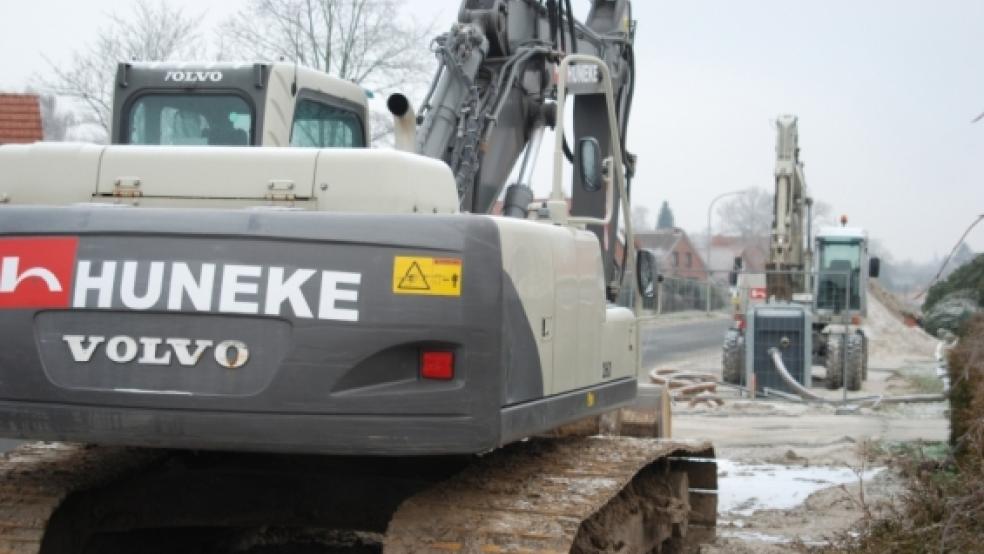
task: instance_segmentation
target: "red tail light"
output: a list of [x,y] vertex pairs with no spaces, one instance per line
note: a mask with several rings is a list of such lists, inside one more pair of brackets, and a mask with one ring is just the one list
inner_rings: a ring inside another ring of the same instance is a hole
[[737,324],[737,329],[744,331],[746,327],[746,320],[744,314],[736,314],[734,318]]
[[420,361],[420,374],[422,378],[438,380],[450,380],[454,378],[454,353],[449,351],[422,351]]

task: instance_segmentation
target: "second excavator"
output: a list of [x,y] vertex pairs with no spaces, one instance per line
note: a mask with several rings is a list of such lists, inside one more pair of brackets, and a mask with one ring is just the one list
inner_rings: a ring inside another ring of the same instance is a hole
[[726,334],[723,352],[723,377],[726,382],[757,387],[770,386],[785,390],[782,380],[773,369],[769,349],[777,347],[794,377],[801,385],[811,386],[811,368],[814,364],[826,367],[825,386],[831,389],[859,390],[867,374],[868,338],[863,323],[866,312],[867,281],[878,276],[880,261],[869,257],[867,235],[863,229],[848,227],[846,218],[842,218],[841,227],[823,227],[813,236],[813,200],[808,193],[800,153],[797,117],[786,115],[777,120],[777,132],[773,221],[768,259],[763,273],[742,270],[737,261],[731,284],[737,289],[735,324]]

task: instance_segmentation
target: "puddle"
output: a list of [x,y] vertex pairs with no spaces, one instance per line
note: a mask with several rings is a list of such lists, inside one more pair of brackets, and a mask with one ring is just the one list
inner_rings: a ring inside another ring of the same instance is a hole
[[[718,508],[720,514],[727,513],[748,516],[757,510],[770,509],[790,509],[802,503],[812,493],[829,487],[857,482],[858,476],[850,469],[818,466],[814,467],[794,467],[772,464],[741,464],[728,460],[718,459],[719,483]],[[875,468],[865,472],[863,478],[867,482],[884,469]]]
[[[751,531],[742,531],[718,530],[718,537],[737,539],[742,541],[755,542],[760,542],[775,545],[785,545],[793,543],[793,539],[789,537],[769,534]],[[819,547],[828,546],[829,542],[825,541],[807,540],[799,539],[800,544],[810,547]]]
[[787,544],[792,542],[789,538],[785,537],[757,532],[719,530],[717,535],[727,538],[732,538],[747,541],[753,541],[762,542],[770,544]]

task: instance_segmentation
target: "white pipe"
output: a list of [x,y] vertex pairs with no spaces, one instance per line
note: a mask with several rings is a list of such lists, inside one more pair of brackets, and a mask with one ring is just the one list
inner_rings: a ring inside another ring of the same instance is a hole
[[823,398],[810,391],[802,385],[794,378],[790,375],[785,367],[778,349],[773,347],[768,350],[777,372],[786,384],[796,392],[800,396],[805,399],[816,401],[826,401]]
[[394,119],[394,127],[395,145],[396,149],[412,153],[416,151],[416,115],[412,105],[408,98],[404,95],[400,93],[394,93],[387,99],[387,106]]
[[[796,393],[805,400],[834,404],[839,402],[833,400],[829,400],[819,396],[804,387],[790,375],[785,367],[778,349],[774,347],[768,350],[778,374]],[[893,396],[873,396],[847,399],[852,402],[877,404],[894,403],[923,402],[941,402],[947,399],[945,395],[939,394],[914,394],[916,395]]]

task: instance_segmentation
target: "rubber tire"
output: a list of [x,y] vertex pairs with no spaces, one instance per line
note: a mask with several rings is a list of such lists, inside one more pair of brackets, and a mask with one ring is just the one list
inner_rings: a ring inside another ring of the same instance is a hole
[[826,351],[825,360],[826,374],[825,385],[827,389],[834,390],[839,389],[842,384],[842,368],[843,362],[841,354],[841,335],[826,335]]
[[862,381],[867,382],[868,378],[869,356],[869,338],[865,335],[860,335],[863,341],[862,360]]
[[740,385],[745,371],[745,345],[743,335],[738,331],[734,329],[729,329],[726,334],[723,347],[722,356],[722,380],[726,383]]
[[856,333],[847,336],[847,365],[845,373],[846,384],[849,391],[857,391],[861,390],[864,371],[863,355],[864,351],[864,337]]

